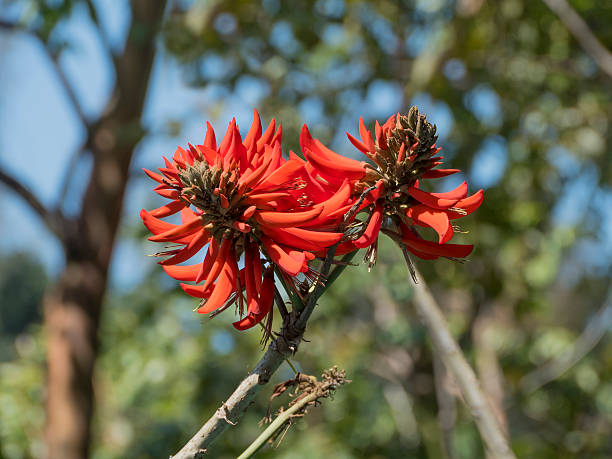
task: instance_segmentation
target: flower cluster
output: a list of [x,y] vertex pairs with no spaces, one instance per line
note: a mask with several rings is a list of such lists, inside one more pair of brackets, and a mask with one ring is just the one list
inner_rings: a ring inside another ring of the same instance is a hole
[[[352,193],[361,200],[360,208],[366,207],[371,209],[367,223],[358,238],[344,245],[337,253],[349,252],[356,249],[369,247],[370,261],[374,263],[379,233],[381,229],[415,255],[423,259],[435,259],[439,257],[462,258],[470,255],[473,245],[448,244],[454,233],[451,221],[470,214],[479,207],[483,199],[483,189],[468,197],[468,187],[465,181],[454,190],[444,193],[431,193],[420,189],[420,180],[445,177],[460,171],[456,169],[438,169],[442,159],[435,145],[437,139],[435,125],[430,124],[414,106],[406,116],[397,114],[390,117],[382,126],[376,121],[374,137],[366,128],[362,118],[359,125],[361,141],[348,134],[349,139],[371,162],[361,162],[343,157],[326,148],[318,141],[312,138],[306,127],[302,129],[301,144],[304,154],[314,166],[320,176],[331,183],[337,183],[344,178],[351,180]],[[430,227],[438,233],[438,243],[420,237],[416,227]]]
[[[407,116],[396,114],[381,126],[377,123],[374,137],[360,120],[360,141],[349,135],[351,141],[371,162],[359,162],[337,154],[312,137],[305,125],[299,142],[306,161],[291,151],[285,160],[281,148],[282,129],[273,120],[264,132],[257,111],[248,134],[243,140],[234,119],[219,144],[209,123],[203,144],[177,149],[171,161],[167,159],[159,174],[145,169],[146,174],[158,183],[155,192],[171,202],[151,211],[141,210],[141,218],[152,235],[148,240],[173,244],[156,255],[164,258],[160,263],[168,275],[182,282],[181,286],[187,294],[201,299],[197,312],[217,314],[236,302],[241,318],[233,325],[239,330],[251,328],[267,316],[271,319],[275,295],[274,274],[289,280],[298,276],[314,279],[310,263],[316,258],[324,258],[333,245],[338,256],[367,247],[371,264],[375,259],[378,236],[381,230],[415,255],[425,259],[466,257],[473,246],[447,243],[453,235],[452,220],[471,213],[482,203],[482,190],[468,197],[466,182],[448,193],[428,193],[420,188],[419,180],[441,177],[457,172],[453,169],[437,169],[441,159],[435,146],[435,129],[414,107]],[[438,241],[429,241],[420,236],[417,227],[431,227],[438,233]],[[182,263],[204,252],[203,260],[189,266]],[[180,223],[174,224],[161,219],[180,213]],[[365,213],[368,218],[361,220],[355,216]]]

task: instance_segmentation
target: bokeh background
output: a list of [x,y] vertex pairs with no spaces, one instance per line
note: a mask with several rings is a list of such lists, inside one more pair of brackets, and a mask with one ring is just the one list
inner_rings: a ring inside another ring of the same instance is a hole
[[[141,167],[154,168],[179,145],[202,142],[205,119],[222,133],[233,115],[244,130],[250,125],[253,107],[259,109],[266,124],[273,116],[284,125],[283,150],[297,149],[298,132],[303,123],[338,152],[357,156],[344,133],[355,133],[361,115],[369,126],[415,104],[436,125],[447,164],[465,172],[437,182],[437,190],[449,190],[466,178],[472,190],[486,188],[484,205],[460,224],[468,232],[455,240],[477,246],[464,265],[448,260],[418,263],[511,437],[513,449],[520,458],[612,457],[612,306],[609,295],[612,254],[612,28],[612,3],[593,0],[499,1],[469,0],[363,1],[357,0],[169,1],[163,8],[161,29],[152,11],[161,7],[154,1],[0,0],[0,169],[32,191],[43,205],[77,221],[88,214],[83,196],[97,170],[96,156],[118,148],[98,121],[117,115],[114,104],[124,104],[138,133],[128,139],[126,172],[117,185],[122,206],[97,331],[100,341],[93,379],[95,406],[90,452],[95,459],[166,457],[180,448],[262,355],[259,331],[234,332],[229,311],[211,321],[192,312],[194,305],[146,254],[155,251],[138,219],[138,210],[158,204]],[[478,433],[451,381],[447,388],[451,397],[437,402],[431,344],[411,305],[411,281],[397,249],[385,241],[377,266],[369,274],[364,266],[348,269],[316,308],[294,364],[306,373],[317,374],[337,363],[353,382],[290,429],[279,448],[260,453],[262,458],[334,457],[338,458],[441,457],[458,458],[485,457]],[[43,316],[42,300],[65,278],[71,255],[39,216],[3,179],[0,185],[0,458],[16,459],[43,456],[48,335]],[[272,386],[263,391],[245,418],[216,443],[210,457],[234,457],[256,438]],[[134,46],[151,46],[151,69],[130,57],[139,71],[126,70],[124,55],[132,56]],[[287,365],[274,376],[273,383],[292,377]],[[140,90],[146,96],[140,105],[129,97]],[[128,123],[112,124],[119,139]]]

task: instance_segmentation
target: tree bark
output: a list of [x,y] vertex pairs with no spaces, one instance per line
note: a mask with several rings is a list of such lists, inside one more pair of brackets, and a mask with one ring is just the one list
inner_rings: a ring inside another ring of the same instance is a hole
[[66,267],[57,284],[47,291],[44,302],[46,328],[48,343],[47,363],[48,367],[46,437],[47,457],[67,459],[86,458],[89,454],[94,397],[93,374],[98,348],[98,330],[112,252],[120,221],[124,195],[129,175],[129,167],[134,149],[144,134],[140,122],[155,52],[155,39],[164,11],[165,1],[134,0],[132,4],[132,22],[124,52],[113,60],[116,71],[116,86],[114,94],[105,113],[90,132],[94,164],[80,215],[65,225],[65,241]]

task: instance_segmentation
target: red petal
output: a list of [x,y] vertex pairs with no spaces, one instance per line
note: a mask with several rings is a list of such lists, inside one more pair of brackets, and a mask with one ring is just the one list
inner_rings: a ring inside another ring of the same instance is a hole
[[158,185],[158,186],[154,188],[154,190],[157,194],[161,196],[169,199],[176,200],[179,198],[180,194],[179,190],[173,189],[169,189],[165,184],[163,185]]
[[292,257],[275,242],[267,236],[262,235],[261,240],[268,254],[274,263],[278,265],[281,269],[291,276],[295,276],[302,270],[303,264]]
[[370,246],[377,239],[382,222],[383,216],[383,203],[377,203],[366,228],[364,232],[360,238],[354,241],[354,245],[359,248],[364,248]]
[[154,217],[148,212],[143,208],[140,213],[140,216],[144,224],[150,232],[154,234],[158,234],[163,233],[179,226],[158,219]]
[[200,298],[209,298],[211,295],[216,285],[211,285],[205,292],[201,286],[188,284],[180,283],[180,287],[182,288],[184,292],[193,297]]
[[201,265],[200,263],[193,265],[174,265],[162,266],[165,272],[171,277],[177,280],[182,281],[187,281],[192,282],[196,280],[198,272],[199,272]]
[[207,124],[207,130],[205,138],[204,143],[203,145],[208,148],[214,150],[216,150],[216,138],[213,127],[211,125],[207,120],[206,126]]
[[247,135],[244,140],[243,144],[247,150],[256,145],[256,141],[261,137],[262,129],[261,121],[258,113],[256,109],[254,109],[253,121],[250,129]]
[[435,255],[444,257],[463,258],[469,255],[473,249],[473,245],[445,244],[440,244],[422,239],[410,231],[402,231],[402,242],[406,245],[416,250],[429,255]]
[[211,269],[212,265],[217,258],[220,249],[219,244],[213,236],[210,241],[206,255],[203,261],[200,265],[200,268],[195,279],[195,282],[198,283],[205,279],[208,275]]
[[178,212],[188,205],[183,201],[176,200],[169,203],[164,206],[158,208],[150,211],[151,215],[157,218],[161,218],[169,216],[174,214]]
[[274,280],[273,275],[270,271],[269,275],[267,272],[263,282],[262,287],[261,297],[258,304],[259,308],[257,312],[249,312],[245,318],[239,321],[234,322],[233,325],[237,330],[245,330],[251,328],[259,323],[271,311],[274,300]]
[[365,154],[369,153],[369,151],[367,147],[360,141],[347,132],[347,136],[350,142],[358,149]]
[[272,187],[282,185],[300,178],[298,172],[304,168],[304,165],[298,161],[289,160],[273,172],[264,180],[255,187],[252,188],[262,190]]
[[259,295],[257,285],[255,281],[255,270],[251,268],[255,265],[255,257],[259,258],[258,249],[251,244],[247,244],[245,248],[245,286],[247,301],[247,313],[254,312],[258,307]]
[[220,157],[225,157],[227,153],[229,146],[233,139],[233,135],[236,122],[235,117],[228,123],[228,127],[224,136],[219,146],[218,150]]
[[362,141],[371,153],[375,152],[375,146],[374,141],[370,132],[366,129],[365,124],[362,117],[360,117],[359,130]]
[[406,215],[422,226],[428,226],[434,229],[439,234],[439,243],[443,244],[449,241],[453,235],[453,230],[448,216],[445,211],[437,211],[429,208],[423,205],[418,205],[408,209]]
[[264,149],[264,145],[268,144],[274,134],[275,126],[275,121],[276,120],[272,119],[267,129],[266,130],[258,140],[257,143],[257,150],[260,151]]
[[422,177],[428,179],[440,178],[444,177],[460,172],[460,170],[458,169],[431,169],[424,173]]
[[185,261],[190,258],[194,255],[207,243],[210,238],[210,236],[206,230],[201,229],[198,233],[194,235],[193,239],[189,243],[189,244],[179,251],[172,257],[162,261],[158,264],[165,265],[172,265],[180,263]]
[[419,189],[413,186],[408,189],[408,193],[415,199],[429,207],[436,209],[447,209],[457,203],[458,199],[444,199]]
[[284,228],[283,231],[305,241],[311,242],[320,246],[317,248],[330,246],[336,243],[341,239],[343,234],[334,232],[313,231],[299,228]]
[[349,184],[348,180],[345,180],[338,190],[332,197],[321,203],[315,206],[322,206],[323,210],[317,219],[304,225],[309,226],[318,225],[322,223],[326,220],[329,220],[331,215],[334,215],[339,209],[343,209],[350,197],[351,191],[351,187]]
[[242,175],[238,182],[239,186],[239,194],[242,194],[248,187],[252,187],[258,183],[264,175],[271,162],[272,158],[268,157],[259,167],[250,173],[246,173]]
[[457,219],[470,214],[476,210],[482,203],[484,196],[484,192],[482,189],[467,198],[458,201],[453,207],[462,209],[465,213],[461,213],[455,212],[451,210],[447,211],[450,219]]
[[305,240],[287,231],[295,228],[279,228],[263,227],[262,230],[274,240],[285,245],[303,250],[315,251],[320,250],[322,246],[310,241]]
[[266,204],[272,201],[290,196],[290,193],[280,192],[275,192],[271,193],[264,193],[254,194],[250,195],[241,202],[249,205],[254,205],[256,206],[260,204]]
[[160,183],[164,183],[164,177],[161,175],[151,171],[143,168],[143,171],[151,178],[156,181]]
[[463,199],[467,196],[468,188],[467,183],[465,180],[463,183],[453,190],[448,192],[438,193],[429,193],[433,196],[443,199],[449,199],[447,200],[457,199],[455,200]]
[[314,208],[308,211],[300,212],[286,212],[264,211],[259,211],[254,214],[255,219],[261,224],[273,227],[283,227],[296,226],[312,220],[320,215],[323,209],[322,207],[320,208]]
[[169,242],[173,241],[184,236],[190,235],[198,231],[202,228],[202,220],[198,217],[195,218],[181,225],[177,225],[171,229],[162,233],[149,237],[149,240],[153,242]]
[[304,125],[301,132],[300,141],[301,147],[304,154],[320,171],[327,173],[333,176],[340,174],[344,178],[348,178],[351,180],[356,180],[362,177],[365,173],[362,163],[338,154],[329,149],[316,139],[313,139],[306,125]]
[[218,280],[210,296],[204,305],[197,309],[198,313],[209,313],[221,307],[227,300],[230,295],[235,289],[236,281],[238,274],[238,270],[234,256],[230,256],[224,265]]
[[207,274],[207,277],[203,287],[204,290],[214,282],[217,278],[221,272],[223,267],[228,261],[228,259],[232,245],[233,239],[228,238],[224,238],[219,249],[219,251],[216,257],[212,263],[211,267]]

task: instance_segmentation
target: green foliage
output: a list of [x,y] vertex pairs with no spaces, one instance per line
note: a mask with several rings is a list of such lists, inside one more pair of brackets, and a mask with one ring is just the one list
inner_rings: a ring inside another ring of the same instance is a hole
[[[42,266],[27,254],[16,253],[0,259],[0,311],[0,340],[14,338],[27,329],[30,324],[40,321],[42,312],[40,306],[43,293],[47,280],[47,276]],[[10,345],[1,345],[0,361],[12,355]]]

